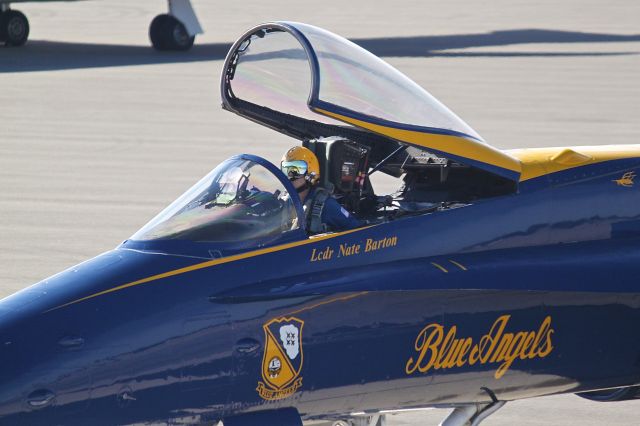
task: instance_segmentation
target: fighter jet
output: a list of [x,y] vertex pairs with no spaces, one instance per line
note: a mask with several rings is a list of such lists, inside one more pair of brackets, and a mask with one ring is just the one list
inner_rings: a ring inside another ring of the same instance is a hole
[[[640,381],[640,343],[633,332],[640,323],[640,224],[639,145],[500,150],[490,145],[458,116],[396,69],[348,40],[314,26],[280,21],[253,27],[239,38],[226,57],[220,85],[223,108],[288,136],[318,157],[320,186],[362,224],[352,229],[314,231],[310,224],[322,212],[303,203],[281,164],[250,154],[239,154],[222,163],[117,248],[71,268],[0,301],[0,425],[84,425],[191,424],[236,426],[385,425],[385,412],[436,407],[453,409],[444,426],[475,426],[511,400],[572,392],[599,402],[636,398]],[[396,178],[401,185],[391,194],[378,193],[370,178],[378,172]]]

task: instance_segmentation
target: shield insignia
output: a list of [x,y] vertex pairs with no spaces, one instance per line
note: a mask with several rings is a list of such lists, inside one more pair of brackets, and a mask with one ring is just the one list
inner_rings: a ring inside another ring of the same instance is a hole
[[282,317],[274,319],[263,325],[265,336],[265,341],[262,365],[262,381],[258,382],[257,391],[262,398],[268,400],[282,399],[294,394],[302,384],[302,379],[300,375],[303,363],[302,330],[305,322],[295,317]]

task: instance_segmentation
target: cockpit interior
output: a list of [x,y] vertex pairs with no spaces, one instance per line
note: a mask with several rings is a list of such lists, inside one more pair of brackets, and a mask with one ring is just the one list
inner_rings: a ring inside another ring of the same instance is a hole
[[[465,206],[477,200],[516,192],[516,184],[511,180],[405,145],[355,141],[340,137],[328,137],[305,141],[303,145],[313,151],[319,159],[321,172],[321,184],[348,210],[357,217],[370,223],[376,223],[397,219],[405,216],[416,215]],[[388,194],[376,192],[370,176],[379,172],[397,178],[398,184],[397,190]]]

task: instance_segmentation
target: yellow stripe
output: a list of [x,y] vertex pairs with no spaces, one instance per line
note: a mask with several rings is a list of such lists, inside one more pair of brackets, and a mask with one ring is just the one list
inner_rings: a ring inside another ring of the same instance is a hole
[[434,149],[439,151],[474,160],[491,165],[520,173],[521,169],[520,162],[508,154],[483,143],[462,137],[450,135],[443,135],[400,129],[374,124],[316,108],[316,112],[392,138],[407,143]]
[[610,145],[606,146],[551,147],[545,148],[520,149],[505,151],[510,155],[518,159],[522,162],[522,172],[520,180],[523,181],[548,174],[583,166],[621,159],[640,158],[640,145]]
[[369,293],[369,291],[365,291],[358,293],[347,296],[340,297],[332,299],[322,302],[306,307],[300,309],[292,312],[284,316],[297,314],[306,311],[314,309],[318,307],[337,302],[345,301],[365,295]]
[[261,255],[280,251],[337,237],[370,228],[370,226],[337,233],[318,236],[311,239],[294,242],[272,247],[256,250],[227,257],[216,259],[155,275],[135,281],[77,299],[44,312],[45,313],[100,296],[125,289],[169,277],[219,265]]
[[444,267],[439,264],[432,262],[431,263],[431,264],[441,270],[442,272],[447,273],[448,273],[448,270],[444,268]]
[[455,261],[451,260],[449,260],[449,262],[457,266],[461,269],[465,271],[467,271],[467,268],[461,264]]

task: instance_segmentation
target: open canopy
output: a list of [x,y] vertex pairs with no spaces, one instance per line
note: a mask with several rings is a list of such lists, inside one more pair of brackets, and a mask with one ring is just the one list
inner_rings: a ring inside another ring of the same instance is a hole
[[517,181],[522,167],[518,160],[485,143],[475,131],[450,110],[422,88],[384,61],[353,43],[332,33],[307,24],[287,22],[262,24],[244,34],[233,46],[227,57],[222,75],[221,88],[224,107],[250,119],[302,140],[328,136],[353,137],[365,133],[374,134]]

